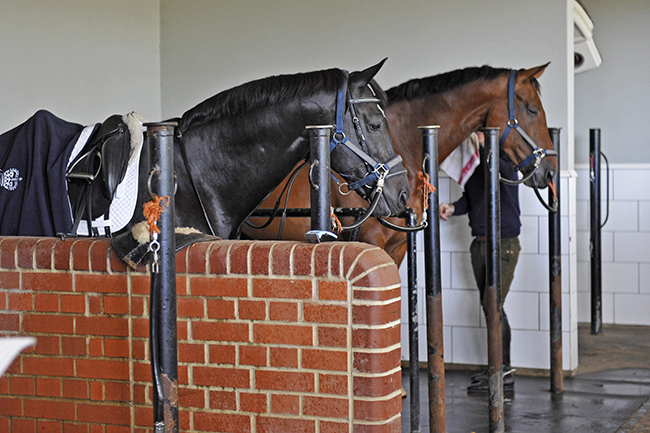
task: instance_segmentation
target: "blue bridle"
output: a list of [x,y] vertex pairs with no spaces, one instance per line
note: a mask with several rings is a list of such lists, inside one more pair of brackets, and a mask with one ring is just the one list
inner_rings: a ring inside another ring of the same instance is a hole
[[359,145],[355,144],[347,138],[343,130],[346,98],[349,94],[347,83],[348,81],[348,71],[343,71],[345,75],[344,83],[339,90],[337,97],[336,120],[336,130],[332,137],[330,144],[330,152],[334,150],[337,145],[344,145],[364,161],[371,169],[363,178],[349,184],[344,183],[339,185],[339,190],[342,185],[347,185],[348,192],[341,191],[342,194],[346,194],[376,180],[377,180],[377,189],[383,189],[384,182],[390,170],[402,161],[402,157],[398,154],[386,163],[381,163],[366,152],[366,140],[358,117],[356,113],[355,104],[366,103],[378,103],[382,102],[376,98],[363,98],[353,99],[350,97],[347,102],[349,106]]
[[527,143],[531,146],[533,150],[532,154],[516,167],[518,171],[522,171],[524,167],[525,167],[532,162],[535,161],[535,170],[539,165],[540,161],[546,156],[557,156],[557,151],[554,149],[544,149],[538,146],[519,124],[515,115],[515,93],[514,91],[516,70],[511,70],[510,72],[508,84],[508,99],[509,119],[505,131],[500,140],[500,145],[502,147],[512,129],[516,130]]

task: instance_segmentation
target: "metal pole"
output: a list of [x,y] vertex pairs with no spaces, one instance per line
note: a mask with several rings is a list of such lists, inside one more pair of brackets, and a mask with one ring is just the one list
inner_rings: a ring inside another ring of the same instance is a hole
[[[407,232],[407,238],[408,306],[409,328],[409,362],[410,384],[409,390],[410,404],[410,419],[411,433],[421,433],[420,412],[419,360],[419,341],[418,328],[419,322],[417,308],[418,301],[416,245],[416,232]],[[407,209],[405,218],[407,227],[414,227],[417,223],[417,217],[412,209]]]
[[306,234],[307,240],[313,243],[336,239],[338,237],[331,231],[332,227],[331,210],[330,162],[330,150],[329,143],[333,125],[322,125],[320,126],[308,126],[305,128],[309,131],[310,141],[310,153],[311,163],[309,173],[309,179],[311,187],[311,231]]
[[[440,256],[440,235],[438,191],[428,194],[428,201],[429,205],[427,211],[428,224],[424,232],[425,267],[427,330],[427,342],[430,433],[446,433],[445,385],[442,302]],[[420,126],[423,154],[423,166],[425,173],[429,175],[431,184],[437,188],[438,184],[438,138],[439,126]]]
[[602,268],[601,245],[601,214],[600,207],[601,197],[600,166],[600,155],[601,157],[600,142],[601,132],[599,128],[590,129],[590,226],[591,224],[590,237],[591,273],[591,334],[602,334]]
[[500,258],[501,254],[500,217],[499,142],[499,128],[484,128],[486,146],[485,167],[486,235],[486,289],[485,293],[487,308],[488,347],[489,407],[489,433],[503,433],[505,426],[504,419],[503,364],[501,294],[501,285]]
[[548,198],[550,203],[555,199],[557,208],[557,212],[549,212],[549,256],[550,286],[550,332],[551,354],[551,392],[556,393],[563,393],[562,329],[562,305],[561,240],[560,181],[560,134],[561,128],[549,128],[549,132],[553,145],[557,152],[557,169],[554,179],[555,195],[549,187]]
[[150,301],[151,341],[151,354],[154,379],[154,412],[155,432],[179,432],[178,391],[178,362],[175,239],[174,195],[175,191],[174,172],[174,154],[173,145],[175,122],[146,123],[148,143],[150,147],[151,165],[152,169],[149,178],[151,192],[159,196],[168,198],[168,207],[163,209],[158,226],[160,231],[159,244],[156,248],[152,245],[151,292],[154,303]]

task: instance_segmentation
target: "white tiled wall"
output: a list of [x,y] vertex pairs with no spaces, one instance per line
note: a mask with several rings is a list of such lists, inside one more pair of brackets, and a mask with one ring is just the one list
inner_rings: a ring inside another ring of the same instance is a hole
[[[650,325],[650,186],[650,164],[618,164],[610,165],[609,206],[609,217],[601,231],[602,277],[602,302],[603,322],[610,324]],[[588,166],[582,165],[577,167],[577,213],[576,217],[578,241],[578,321],[583,322],[591,322],[590,270],[590,214],[589,195],[590,187]],[[607,195],[606,175],[603,170],[601,197],[603,201],[601,208],[601,219],[605,220],[607,207],[604,201]],[[605,166],[604,161],[600,168],[604,170]]]
[[[532,189],[522,186],[520,192],[522,215],[521,253],[514,280],[505,305],[512,329],[512,361],[515,367],[550,369],[548,221],[548,213],[538,201]],[[484,365],[487,360],[487,331],[473,275],[468,249],[472,239],[466,215],[441,222],[441,266],[443,293],[444,358],[447,363]],[[578,300],[577,283],[582,267],[577,267],[576,226],[576,181],[575,172],[563,173],[561,186],[562,264],[562,292],[563,366],[566,371],[577,368],[577,340]],[[426,361],[426,321],[423,268],[424,256],[421,234],[417,240],[418,257],[419,317],[419,361]],[[402,296],[402,359],[408,359],[408,326],[406,278],[406,259],[400,269],[403,283]],[[440,202],[453,202],[460,196],[462,191],[456,183],[441,173],[439,184]],[[650,302],[650,282],[643,286]],[[642,271],[650,277],[650,261]],[[546,191],[542,191],[542,196],[547,197]]]

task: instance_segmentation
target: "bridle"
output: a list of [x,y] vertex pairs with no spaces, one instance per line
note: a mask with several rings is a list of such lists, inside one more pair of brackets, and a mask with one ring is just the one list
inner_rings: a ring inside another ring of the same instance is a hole
[[[339,187],[339,192],[343,195],[347,195],[357,189],[365,186],[376,180],[375,192],[371,195],[372,201],[365,215],[360,218],[349,226],[342,227],[343,230],[351,230],[357,228],[369,218],[377,206],[382,195],[385,181],[389,174],[390,170],[403,161],[401,155],[396,155],[387,162],[381,163],[369,154],[365,135],[358,116],[355,105],[365,103],[381,103],[379,98],[352,98],[348,86],[349,72],[344,70],[345,79],[337,95],[336,121],[335,130],[330,143],[330,153],[339,145],[345,146],[363,160],[368,168],[368,171],[364,177],[352,183],[341,182],[332,175]],[[346,98],[359,145],[355,144],[347,138],[343,130],[344,126]],[[347,187],[346,192],[341,189]],[[311,184],[311,171],[309,176]]]
[[521,163],[515,167],[517,171],[523,173],[523,169],[533,162],[534,167],[527,176],[523,176],[523,178],[518,180],[512,180],[503,178],[499,179],[504,183],[514,185],[523,183],[532,177],[539,166],[542,160],[546,156],[557,156],[557,151],[554,149],[544,149],[537,145],[534,141],[519,124],[515,114],[515,80],[516,70],[510,70],[508,84],[508,102],[509,118],[507,125],[499,143],[501,148],[502,147],[511,131],[515,130],[532,149],[532,154]]

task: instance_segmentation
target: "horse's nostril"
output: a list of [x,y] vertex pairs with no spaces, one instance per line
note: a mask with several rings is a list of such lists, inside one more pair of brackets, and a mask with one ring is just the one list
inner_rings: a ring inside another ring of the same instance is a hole
[[549,183],[552,182],[555,176],[555,171],[552,169],[551,169],[547,171],[547,179]]
[[409,196],[408,192],[406,190],[402,190],[399,196],[399,198],[401,205],[406,206],[407,202],[408,202]]

